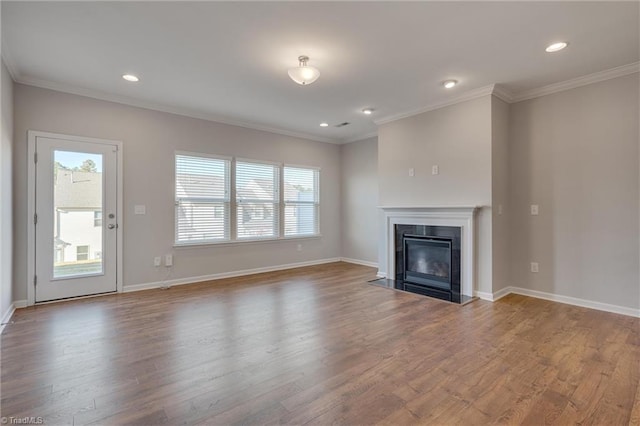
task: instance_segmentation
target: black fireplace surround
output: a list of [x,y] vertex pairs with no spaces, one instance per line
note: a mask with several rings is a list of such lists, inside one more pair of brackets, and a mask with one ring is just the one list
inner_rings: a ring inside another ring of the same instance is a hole
[[461,303],[460,265],[461,231],[460,227],[416,225],[400,225],[395,225],[395,288],[402,290],[434,297],[456,303]]

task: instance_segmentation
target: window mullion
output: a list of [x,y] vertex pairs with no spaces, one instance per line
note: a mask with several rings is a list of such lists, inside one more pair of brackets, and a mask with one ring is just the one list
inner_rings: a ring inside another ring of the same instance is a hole
[[237,211],[236,188],[236,159],[234,158],[231,163],[230,172],[230,189],[229,187],[230,195],[229,205],[230,215],[229,219],[230,221],[230,241],[237,241]]

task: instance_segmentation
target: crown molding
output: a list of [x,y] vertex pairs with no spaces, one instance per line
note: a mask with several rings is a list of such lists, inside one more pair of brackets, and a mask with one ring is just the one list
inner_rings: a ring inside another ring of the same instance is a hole
[[492,84],[483,87],[465,92],[459,95],[440,102],[433,103],[416,109],[403,112],[375,120],[375,124],[379,125],[410,117],[456,104],[467,101],[479,98],[493,93],[496,84]]
[[378,134],[377,130],[375,131],[345,139],[342,140],[342,144],[347,144],[349,143],[361,141],[367,139],[378,136]]
[[0,56],[8,71],[13,81],[16,81],[19,74],[14,62],[7,47],[5,42],[3,40],[0,47]]
[[226,117],[214,115],[179,107],[175,107],[153,102],[144,101],[124,96],[112,94],[90,89],[75,87],[75,86],[27,77],[19,77],[14,79],[17,83],[91,98],[106,101],[157,111],[224,124],[281,135],[299,138],[323,143],[340,144],[339,140],[328,138],[319,137],[314,135],[282,129],[236,120]]
[[492,94],[503,101],[507,103],[512,103],[514,98],[514,95],[507,89],[503,86],[499,84],[495,84],[494,87]]
[[511,102],[513,103],[535,98],[579,87],[620,77],[631,74],[640,72],[640,62],[637,62],[625,65],[594,73],[576,78],[553,84],[520,92],[515,94]]

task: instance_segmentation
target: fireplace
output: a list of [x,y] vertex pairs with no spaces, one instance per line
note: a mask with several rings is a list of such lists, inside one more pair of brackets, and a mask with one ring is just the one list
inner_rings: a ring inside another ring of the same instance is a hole
[[[475,283],[475,215],[479,208],[475,206],[449,206],[435,207],[381,207],[384,216],[381,229],[382,248],[379,266],[380,285],[387,287],[440,298],[456,303],[464,304],[473,299]],[[405,253],[406,238],[409,246],[416,245],[414,249],[419,260],[426,243],[436,249],[431,259],[432,265],[427,265],[429,258],[407,263]],[[445,247],[450,244],[449,256]]]
[[397,289],[430,296],[457,303],[461,303],[460,268],[461,231],[460,227],[395,224],[395,285]]
[[406,282],[420,284],[435,287],[447,291],[451,291],[451,285],[452,243],[452,239],[448,238],[430,237],[425,237],[414,235],[403,235],[403,242],[404,268],[403,280]]

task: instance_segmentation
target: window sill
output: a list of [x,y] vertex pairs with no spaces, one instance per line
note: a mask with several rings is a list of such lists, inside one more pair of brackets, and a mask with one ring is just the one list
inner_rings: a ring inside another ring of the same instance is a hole
[[287,241],[320,239],[323,236],[320,234],[314,234],[316,235],[300,236],[293,236],[273,238],[251,239],[246,239],[229,241],[196,243],[174,244],[172,248],[177,249],[206,248],[221,246],[229,247],[229,246],[270,243],[274,243]]

